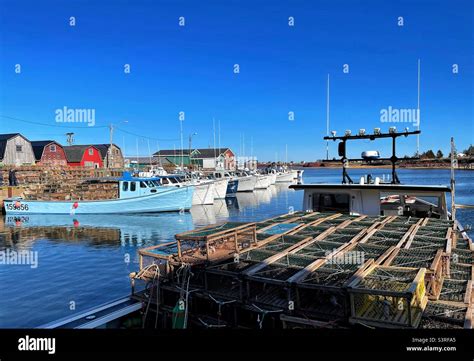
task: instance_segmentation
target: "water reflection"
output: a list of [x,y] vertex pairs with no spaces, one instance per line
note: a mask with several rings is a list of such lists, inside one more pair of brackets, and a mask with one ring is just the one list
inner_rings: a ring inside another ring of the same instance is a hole
[[53,241],[84,241],[94,245],[115,245],[140,247],[154,244],[169,237],[169,230],[171,223],[173,232],[177,233],[189,230],[194,227],[192,215],[188,213],[165,213],[157,215],[41,215],[17,216],[7,216],[4,220],[5,224],[4,231],[0,233],[0,246],[4,240],[5,245],[17,243],[20,239],[23,247],[38,239],[47,239]]

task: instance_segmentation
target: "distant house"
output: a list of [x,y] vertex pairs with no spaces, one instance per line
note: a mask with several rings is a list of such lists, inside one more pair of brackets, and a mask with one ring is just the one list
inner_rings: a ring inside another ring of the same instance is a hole
[[[124,168],[124,157],[121,148],[114,144],[112,144],[111,152],[109,150],[111,146],[110,144],[94,144],[93,146],[97,148],[100,152],[102,157],[102,161],[105,167],[110,168]],[[109,157],[111,154],[110,161],[109,163]]]
[[10,134],[0,134],[0,163],[6,165],[14,165],[35,164],[35,158],[33,150],[30,141],[19,133],[14,133]]
[[36,163],[40,165],[66,166],[68,164],[66,154],[62,146],[58,143],[54,141],[50,140],[45,141],[35,141],[31,142],[31,143],[35,157]]
[[153,154],[153,156],[159,158],[163,164],[171,163],[177,166],[182,164],[185,166],[192,164],[197,166],[201,169],[219,169],[234,170],[236,165],[234,152],[229,148],[203,148],[199,149],[192,149],[191,152],[187,149],[179,150],[161,150]]
[[68,165],[71,166],[89,167],[96,168],[103,168],[103,163],[102,156],[99,150],[95,146],[89,145],[75,145],[71,146],[65,146],[64,150],[66,154]]
[[153,154],[153,157],[158,159],[158,163],[165,165],[170,165],[179,166],[183,163],[183,166],[189,166],[193,161],[193,157],[196,153],[195,149],[191,151],[191,158],[190,155],[189,149],[183,149],[183,151],[174,149],[175,150],[161,150]]
[[151,166],[174,166],[176,165],[172,164],[165,160],[163,163],[158,157],[140,156],[139,157],[135,156],[125,156],[124,159],[124,167],[127,168],[135,168],[140,170],[149,168]]
[[197,160],[201,167],[206,169],[216,169],[235,170],[236,166],[236,162],[235,155],[230,148],[203,148],[194,150],[198,153],[193,154],[193,159]]

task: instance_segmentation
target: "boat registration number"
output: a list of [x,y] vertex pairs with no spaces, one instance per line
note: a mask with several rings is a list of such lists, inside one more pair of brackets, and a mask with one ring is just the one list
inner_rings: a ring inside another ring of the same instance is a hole
[[29,209],[29,208],[28,204],[22,204],[18,206],[13,203],[7,203],[5,206],[7,210],[25,211],[28,211]]

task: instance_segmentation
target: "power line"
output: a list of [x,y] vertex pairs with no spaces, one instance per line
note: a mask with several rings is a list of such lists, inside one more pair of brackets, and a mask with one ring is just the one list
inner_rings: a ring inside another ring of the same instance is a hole
[[[85,130],[85,129],[89,130],[98,129],[109,128],[109,126],[76,126],[70,125],[64,126],[56,124],[51,124],[32,121],[14,117],[4,115],[0,115],[1,119],[2,118],[13,120],[36,125],[66,129],[80,129]],[[154,140],[159,141],[173,141],[177,140],[176,138],[172,139],[162,139],[146,136],[131,132],[125,130],[117,127],[113,128],[127,134],[146,139]]]
[[145,139],[153,140],[158,141],[176,141],[180,139],[178,138],[168,138],[170,139],[157,138],[146,136],[131,132],[115,126],[114,129],[133,136]]
[[87,129],[102,128],[106,128],[109,126],[96,126],[92,127],[88,126],[87,127],[83,126],[73,126],[71,125],[63,126],[56,124],[52,124],[37,122],[27,120],[3,115],[0,115],[0,117],[13,120],[22,122],[30,124],[59,128],[68,129],[72,128],[77,129]]

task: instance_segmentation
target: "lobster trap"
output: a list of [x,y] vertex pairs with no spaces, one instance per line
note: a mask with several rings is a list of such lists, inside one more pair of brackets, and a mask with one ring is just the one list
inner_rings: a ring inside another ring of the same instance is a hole
[[426,270],[424,269],[381,266],[371,266],[356,279],[347,286],[350,298],[351,312],[350,322],[370,325],[378,327],[397,327],[416,328],[420,322],[422,314],[427,302],[424,279]]

